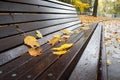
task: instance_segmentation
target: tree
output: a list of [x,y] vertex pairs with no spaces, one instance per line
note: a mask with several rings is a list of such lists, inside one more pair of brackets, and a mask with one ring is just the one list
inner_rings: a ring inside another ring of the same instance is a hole
[[93,13],[92,15],[96,17],[97,16],[97,12],[98,4],[98,0],[95,0],[94,4]]

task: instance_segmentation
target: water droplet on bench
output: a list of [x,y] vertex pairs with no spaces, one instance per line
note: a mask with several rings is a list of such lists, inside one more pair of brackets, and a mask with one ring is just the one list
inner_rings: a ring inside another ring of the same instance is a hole
[[29,75],[28,74],[27,78],[31,78],[33,76]]
[[4,72],[0,71],[0,75],[1,74]]
[[10,76],[14,77],[18,74],[13,74]]
[[50,77],[54,75],[51,73],[48,74],[49,78]]

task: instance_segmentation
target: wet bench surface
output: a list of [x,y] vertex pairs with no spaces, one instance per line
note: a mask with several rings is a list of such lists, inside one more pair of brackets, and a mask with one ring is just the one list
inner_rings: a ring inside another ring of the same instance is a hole
[[[65,29],[72,30],[72,31],[80,28],[82,25],[76,13],[75,7],[69,4],[68,4],[53,0],[28,0],[30,1],[24,0],[3,0],[5,1],[0,1],[0,49],[0,79],[3,80],[65,80],[69,78],[69,76],[72,80],[72,76],[70,77],[71,73],[74,74],[74,68],[79,60],[82,56],[87,55],[86,49],[89,49],[86,47],[92,45],[96,45],[94,49],[95,49],[95,59],[94,57],[92,61],[89,56],[90,55],[88,55],[90,62],[94,61],[94,62],[96,66],[94,66],[94,72],[92,72],[93,76],[94,77],[90,78],[88,76],[89,80],[95,80],[99,70],[98,71],[100,65],[98,64],[100,59],[99,56],[102,51],[100,48],[101,44],[100,45],[101,41],[102,25],[98,23],[91,24],[89,30],[84,30],[82,31],[78,34],[72,34],[69,39],[66,43],[74,43],[74,46],[64,55],[58,58],[58,56],[53,54],[51,50],[52,46],[47,43],[48,40],[52,38],[55,34],[64,35],[59,31]],[[42,50],[42,54],[40,56],[34,57],[30,56],[27,52],[28,48],[23,44],[24,34],[33,36],[37,38],[35,30],[39,30],[43,35],[43,38],[37,40],[40,42]],[[62,43],[57,43],[54,47],[59,45],[64,44],[64,42]],[[85,66],[90,69],[91,69],[92,65],[88,66]],[[80,73],[83,77],[87,77],[83,75],[85,73]],[[86,63],[87,62],[83,60],[83,62],[85,62]],[[95,43],[91,43],[94,42],[98,41]],[[79,77],[78,79],[75,80],[79,80]],[[100,49],[99,51],[97,50]],[[83,68],[82,66],[81,69]]]

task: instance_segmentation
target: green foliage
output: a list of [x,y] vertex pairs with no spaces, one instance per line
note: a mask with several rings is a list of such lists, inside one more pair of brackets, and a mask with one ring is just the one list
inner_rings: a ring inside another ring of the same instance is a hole
[[105,16],[107,14],[120,14],[120,0],[117,0],[113,2],[114,1],[108,0],[99,0],[99,4],[98,13],[101,14],[103,15],[101,16]]

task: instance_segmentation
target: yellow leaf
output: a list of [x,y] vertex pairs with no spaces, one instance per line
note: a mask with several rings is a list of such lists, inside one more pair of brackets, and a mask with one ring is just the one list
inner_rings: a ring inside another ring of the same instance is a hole
[[57,48],[52,48],[52,50],[60,51],[69,49],[69,48],[73,46],[73,44],[71,43],[67,44],[64,44]]
[[120,38],[116,38],[116,41],[120,42]]
[[72,33],[72,31],[65,29],[60,31],[64,34],[67,34],[68,35]]
[[33,48],[36,47],[40,47],[40,45],[35,37],[31,36],[26,36],[24,39],[24,43],[29,46]]
[[111,38],[107,37],[105,37],[105,41],[111,40]]
[[40,31],[38,30],[36,30],[36,34],[38,38],[43,38],[43,37]]
[[113,34],[118,34],[118,32],[113,32]]
[[110,43],[106,42],[105,41],[105,46],[108,47],[110,46]]
[[54,37],[50,40],[48,41],[50,45],[51,44],[53,47],[55,44],[56,43],[59,41],[60,37],[60,35],[54,35]]
[[74,30],[74,34],[75,33],[77,34],[81,32],[78,30]]
[[80,27],[80,30],[88,30],[90,28],[88,27]]
[[40,55],[42,50],[40,49],[38,49],[30,48],[28,51],[31,56],[36,56]]
[[59,55],[59,56],[67,53],[67,51],[65,50],[63,51],[61,51],[53,52],[53,54]]
[[66,42],[70,36],[71,35],[64,35],[58,40],[61,42]]

